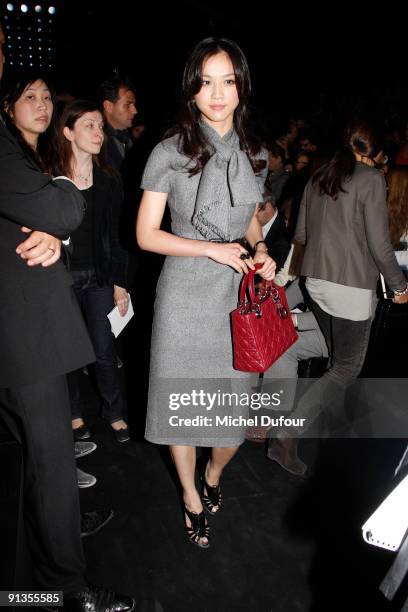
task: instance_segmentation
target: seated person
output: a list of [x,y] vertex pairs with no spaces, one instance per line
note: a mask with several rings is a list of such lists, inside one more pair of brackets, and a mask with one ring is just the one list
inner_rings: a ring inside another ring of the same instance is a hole
[[[279,380],[279,388],[284,391],[281,395],[281,402],[278,411],[290,414],[294,407],[297,384],[299,362],[312,358],[328,358],[327,346],[323,335],[312,312],[306,309],[305,313],[294,307],[304,303],[304,297],[299,286],[299,280],[295,279],[286,290],[289,307],[297,313],[292,312],[293,321],[298,333],[298,340],[263,374],[263,391],[268,391],[265,387],[273,381]],[[284,450],[271,438],[267,453],[268,458],[277,462],[286,470],[296,475],[305,474],[306,466],[297,456],[297,438],[292,438]],[[252,441],[263,442],[270,426],[248,428],[246,437]],[[254,387],[258,381],[254,380]]]
[[264,199],[258,210],[258,219],[262,226],[264,240],[267,247],[269,255],[276,261],[277,270],[283,267],[290,250],[290,244],[286,236],[286,221],[284,215],[276,208],[271,194],[266,190],[264,193]]
[[285,151],[282,147],[275,143],[268,147],[268,174],[265,185],[274,201],[278,206],[282,191],[282,190],[289,177],[289,174],[285,167],[286,157]]
[[[281,396],[283,402],[280,409],[291,414],[294,408],[297,384],[299,362],[313,358],[328,358],[328,349],[323,335],[313,313],[309,310],[292,313],[296,306],[304,302],[304,298],[299,285],[299,280],[295,280],[287,289],[286,293],[294,324],[298,332],[298,339],[271,367],[264,375],[264,384],[271,379],[278,379],[284,392]],[[296,475],[303,475],[306,471],[307,467],[299,458],[297,454],[298,438],[291,438],[283,448],[278,441],[270,439],[267,454],[268,458],[275,461],[288,471]]]

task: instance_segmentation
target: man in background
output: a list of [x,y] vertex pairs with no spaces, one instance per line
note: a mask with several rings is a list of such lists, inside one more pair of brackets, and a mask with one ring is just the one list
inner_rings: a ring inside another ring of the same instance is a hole
[[100,88],[100,100],[105,118],[106,148],[106,154],[108,163],[116,170],[120,171],[126,156],[133,146],[135,138],[132,133],[132,124],[137,112],[134,86],[128,78],[116,75],[104,81]]

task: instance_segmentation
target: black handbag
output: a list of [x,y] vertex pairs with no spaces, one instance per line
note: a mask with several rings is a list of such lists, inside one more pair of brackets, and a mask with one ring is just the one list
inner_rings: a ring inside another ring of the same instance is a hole
[[382,281],[379,290],[380,297],[377,306],[374,320],[371,329],[369,346],[363,370],[361,375],[365,377],[404,378],[408,376],[408,365],[406,361],[404,339],[408,337],[408,304],[395,304],[392,300],[392,294]]

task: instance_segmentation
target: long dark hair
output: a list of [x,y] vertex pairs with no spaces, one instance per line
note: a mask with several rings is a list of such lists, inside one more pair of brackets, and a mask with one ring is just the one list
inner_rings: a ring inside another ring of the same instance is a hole
[[35,150],[31,147],[25,139],[22,133],[16,125],[11,115],[14,111],[15,105],[28,87],[38,80],[42,80],[49,89],[52,103],[55,104],[55,91],[49,81],[47,76],[36,72],[19,74],[15,79],[6,86],[6,93],[0,102],[6,125],[11,133],[12,133],[27,156],[35,162],[43,172],[49,172],[55,154],[56,142],[56,130],[54,116],[53,112],[50,124],[45,132],[38,137],[37,149]]
[[346,192],[344,185],[348,178],[350,178],[354,172],[356,167],[356,161],[355,154],[358,154],[373,161],[381,150],[381,138],[378,130],[364,120],[358,119],[354,119],[345,129],[343,137],[343,145],[336,153],[331,160],[320,168],[315,174],[312,179],[314,184],[318,184],[321,195],[325,194],[335,199],[340,191]]
[[[72,164],[73,153],[71,143],[63,133],[64,126],[72,130],[78,120],[86,113],[98,111],[103,116],[99,105],[93,102],[85,100],[75,100],[65,105],[60,115],[57,128],[57,136],[56,159],[53,168],[53,173],[66,175],[71,178],[73,177]],[[102,145],[101,152],[97,155],[93,155],[93,161],[103,170],[111,174],[115,174],[105,160],[104,150]]]
[[200,90],[202,86],[202,71],[205,60],[219,53],[225,52],[231,60],[234,70],[239,103],[234,113],[234,126],[239,138],[241,149],[246,152],[255,172],[259,172],[265,165],[264,160],[258,160],[254,157],[261,151],[261,143],[254,135],[249,132],[248,124],[249,116],[248,104],[251,91],[251,82],[248,64],[245,56],[239,46],[233,41],[226,38],[209,37],[198,43],[192,51],[186,64],[183,75],[181,108],[179,112],[177,125],[166,133],[167,137],[176,134],[180,134],[180,149],[187,156],[196,161],[196,165],[190,170],[190,175],[200,172],[211,155],[208,143],[203,134],[198,122],[201,114],[194,102],[194,97]]
[[402,236],[408,231],[408,167],[404,166],[400,166],[390,170],[387,175],[388,193],[387,201],[389,214],[390,232],[390,237],[393,247],[397,248]]

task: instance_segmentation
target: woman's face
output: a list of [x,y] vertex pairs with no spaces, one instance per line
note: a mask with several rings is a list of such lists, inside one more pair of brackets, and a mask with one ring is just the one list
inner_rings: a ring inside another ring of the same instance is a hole
[[66,127],[63,130],[64,136],[70,141],[74,152],[80,152],[95,155],[99,154],[104,140],[104,124],[102,114],[98,111],[91,111],[83,114],[75,123],[73,129]]
[[21,132],[25,140],[31,145],[35,147],[37,143],[39,135],[45,132],[49,125],[52,117],[53,105],[50,92],[47,85],[40,78],[27,86],[20,97],[15,103],[13,109],[10,109],[9,113],[16,126]]
[[239,99],[237,91],[233,66],[229,56],[224,51],[206,59],[203,64],[202,77],[202,86],[199,92],[194,97],[195,102],[197,107],[201,113],[203,119],[222,136],[232,127],[234,112],[239,103]]
[[309,164],[309,158],[305,155],[300,154],[302,155],[299,155],[295,163],[295,169],[296,171],[300,171],[306,168]]

